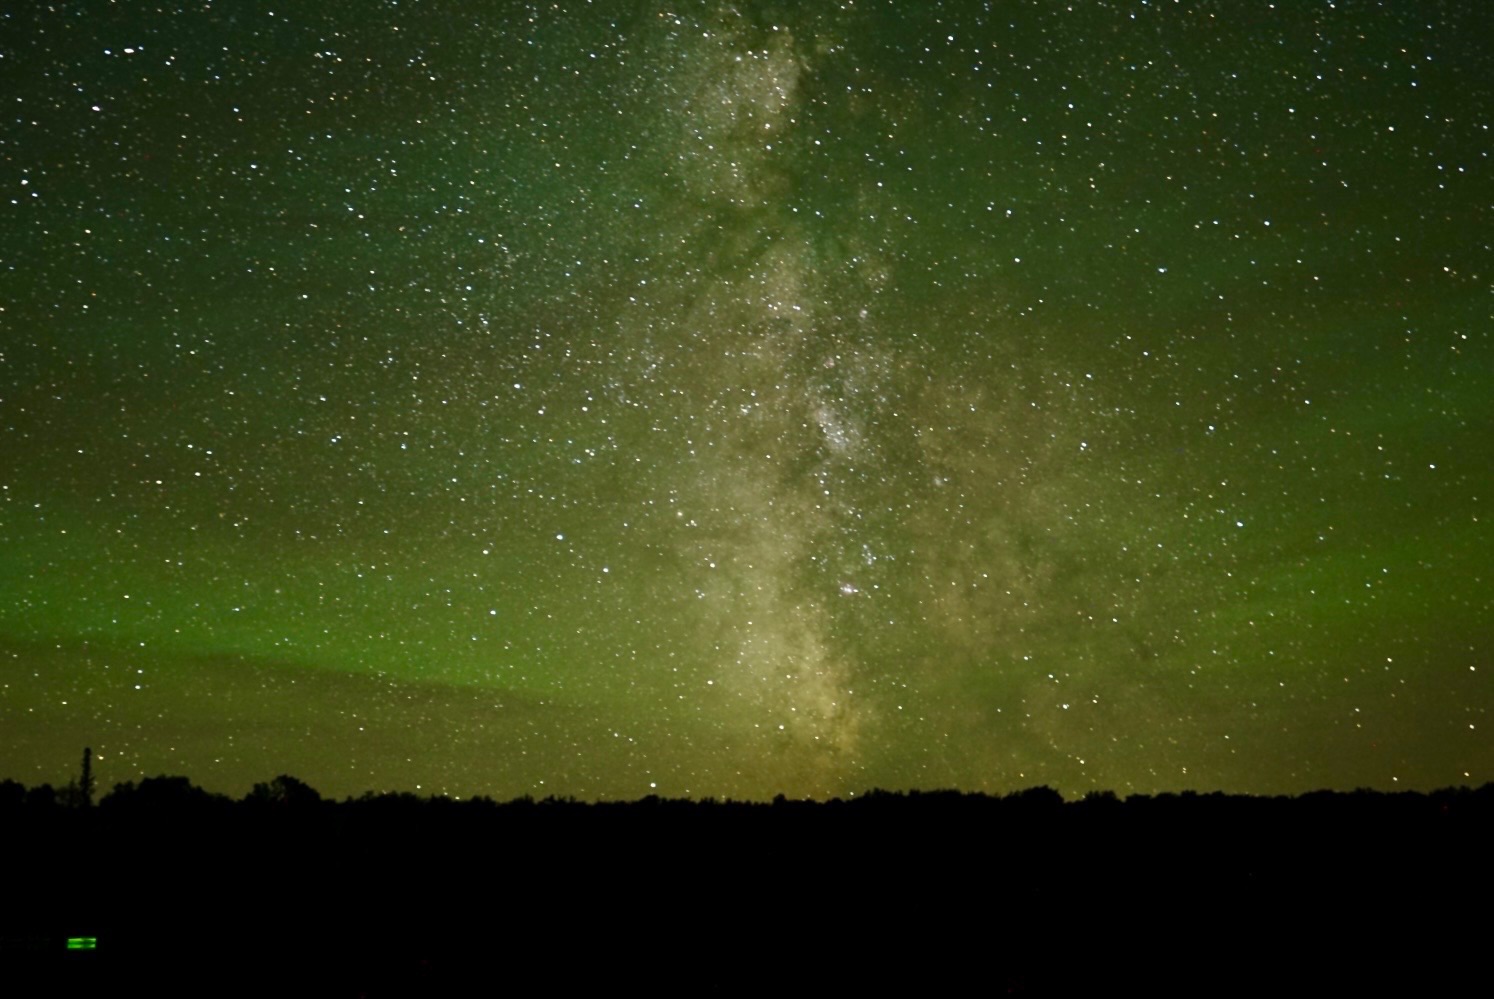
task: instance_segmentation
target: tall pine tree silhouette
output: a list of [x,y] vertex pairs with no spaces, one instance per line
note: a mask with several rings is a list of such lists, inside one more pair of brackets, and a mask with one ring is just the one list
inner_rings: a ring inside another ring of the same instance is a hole
[[94,784],[91,768],[91,758],[92,754],[91,747],[85,747],[83,751],[81,776],[78,787],[78,800],[80,805],[85,808],[91,807],[93,802]]

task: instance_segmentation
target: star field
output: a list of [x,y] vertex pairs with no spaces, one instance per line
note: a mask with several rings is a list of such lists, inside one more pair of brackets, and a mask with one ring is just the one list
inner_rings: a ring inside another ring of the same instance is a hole
[[456,1],[372,4],[33,5],[0,18],[0,758],[15,779],[63,781],[86,743],[102,785],[167,771],[229,793],[286,772],[333,796],[389,789],[488,795],[827,797],[883,788],[1296,791],[1322,787],[1429,788],[1494,780],[1490,495],[1494,493],[1490,12],[1466,3],[1143,3],[489,4]]

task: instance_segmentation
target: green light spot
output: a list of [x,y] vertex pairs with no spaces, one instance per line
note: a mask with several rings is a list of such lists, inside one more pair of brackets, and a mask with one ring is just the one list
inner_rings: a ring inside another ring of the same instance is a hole
[[94,950],[97,946],[97,942],[95,937],[71,937],[67,939],[67,950]]

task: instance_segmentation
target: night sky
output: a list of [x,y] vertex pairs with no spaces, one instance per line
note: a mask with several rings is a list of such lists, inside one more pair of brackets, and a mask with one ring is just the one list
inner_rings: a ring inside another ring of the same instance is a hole
[[282,772],[335,797],[374,791],[580,798],[846,796],[872,787],[1291,793],[1322,787],[1427,788],[1494,781],[1494,322],[1494,4],[1471,2],[747,2],[84,3],[11,4],[0,30],[0,777],[65,783],[90,744],[100,786],[167,772],[236,796]]

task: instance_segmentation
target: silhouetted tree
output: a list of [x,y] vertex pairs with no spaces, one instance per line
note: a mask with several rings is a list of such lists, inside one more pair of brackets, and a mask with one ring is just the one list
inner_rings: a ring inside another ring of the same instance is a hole
[[0,811],[8,812],[16,810],[24,805],[27,793],[25,786],[11,779],[0,780]]
[[256,783],[245,800],[245,804],[297,809],[314,808],[322,802],[321,794],[295,777],[283,774],[266,783]]
[[230,799],[197,787],[186,777],[162,775],[141,780],[138,785],[133,782],[123,782],[115,785],[112,791],[100,801],[100,807],[113,811],[146,810],[158,813],[178,812],[185,810],[202,810],[227,804]]
[[91,766],[92,747],[85,747],[83,753],[80,779],[78,783],[79,801],[81,807],[87,808],[92,806],[95,787]]
[[1124,805],[1112,790],[1093,790],[1085,794],[1078,804],[1083,813],[1094,815],[1115,815],[1124,809]]
[[93,805],[94,783],[91,767],[91,748],[84,747],[80,776],[72,779],[58,793],[57,801],[62,807],[70,809],[88,809]]
[[1023,813],[1032,815],[1057,812],[1065,804],[1059,792],[1045,785],[1030,788],[1007,795],[1003,800],[1020,808]]
[[57,805],[58,794],[51,784],[43,784],[36,787],[30,788],[26,793],[26,805],[29,810],[45,810],[53,808]]

